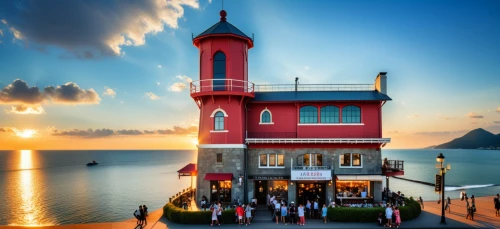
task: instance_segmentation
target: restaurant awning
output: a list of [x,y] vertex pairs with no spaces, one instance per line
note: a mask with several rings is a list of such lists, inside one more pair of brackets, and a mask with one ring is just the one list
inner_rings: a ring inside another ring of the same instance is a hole
[[190,163],[181,169],[177,171],[180,177],[181,176],[193,176],[197,174],[197,171],[196,164]]
[[385,176],[377,175],[337,175],[337,180],[342,181],[383,181],[384,177]]
[[231,173],[207,173],[205,176],[204,180],[214,180],[219,181],[232,180],[233,176],[233,174]]

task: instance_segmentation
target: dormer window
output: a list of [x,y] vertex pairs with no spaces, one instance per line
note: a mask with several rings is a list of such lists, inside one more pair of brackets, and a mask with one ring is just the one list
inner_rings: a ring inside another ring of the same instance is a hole
[[271,111],[267,109],[267,107],[261,112],[260,117],[260,123],[258,123],[262,125],[269,124],[275,124],[272,121],[272,116]]

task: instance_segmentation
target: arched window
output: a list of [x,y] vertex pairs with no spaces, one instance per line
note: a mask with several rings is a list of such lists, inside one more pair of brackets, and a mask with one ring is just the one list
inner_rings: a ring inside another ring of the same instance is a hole
[[267,109],[267,107],[263,110],[262,110],[260,118],[260,123],[258,124],[273,124],[272,120],[272,116],[271,111]]
[[320,122],[323,123],[339,123],[339,108],[335,106],[325,106],[320,109]]
[[318,123],[318,111],[317,107],[313,106],[304,106],[300,108],[300,123]]
[[346,106],[342,108],[342,122],[345,123],[361,123],[361,112],[359,107],[350,105],[351,106]]
[[224,113],[220,111],[219,111],[215,114],[214,119],[214,130],[224,130]]
[[225,90],[226,69],[226,55],[221,51],[219,51],[214,54],[213,63],[213,89],[214,91],[218,91]]
[[262,114],[262,123],[270,123],[271,121],[271,116],[269,111],[264,111]]

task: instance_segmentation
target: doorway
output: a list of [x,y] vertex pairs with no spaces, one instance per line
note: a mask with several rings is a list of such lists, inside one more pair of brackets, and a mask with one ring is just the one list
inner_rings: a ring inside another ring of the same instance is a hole
[[298,201],[297,205],[301,203],[305,206],[308,200],[312,201],[317,199],[318,201],[319,206],[321,206],[326,203],[326,182],[304,182],[302,183],[298,182],[297,185],[297,201]]
[[255,182],[254,180],[254,186],[255,188],[254,193],[256,193],[257,203],[260,204],[266,204],[267,206],[267,193],[268,188],[267,181],[256,180]]

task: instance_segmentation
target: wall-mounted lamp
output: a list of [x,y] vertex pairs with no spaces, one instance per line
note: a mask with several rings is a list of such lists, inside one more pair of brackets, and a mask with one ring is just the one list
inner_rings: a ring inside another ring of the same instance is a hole
[[291,183],[289,184],[293,186],[295,184],[293,182],[289,182]]

